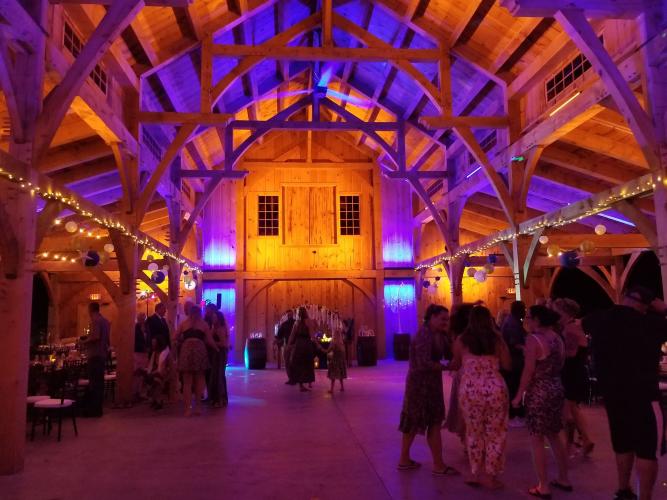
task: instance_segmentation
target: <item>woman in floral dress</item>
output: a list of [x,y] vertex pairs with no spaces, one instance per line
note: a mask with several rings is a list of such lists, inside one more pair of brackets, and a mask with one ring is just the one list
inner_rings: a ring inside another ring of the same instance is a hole
[[[525,363],[518,392],[511,405],[518,408],[523,397],[526,410],[526,423],[531,435],[531,444],[536,472],[540,483],[527,492],[531,495],[540,498],[551,498],[550,486],[565,491],[573,491],[568,479],[567,456],[564,445],[559,436],[562,426],[562,416],[564,401],[564,391],[561,380],[561,372],[565,357],[565,348],[562,340],[555,330],[560,317],[558,313],[542,305],[535,305],[530,307],[524,322],[529,335],[526,340],[525,355]],[[558,479],[548,483],[544,439],[548,440],[558,465]]]
[[456,470],[446,465],[443,461],[440,429],[445,415],[442,374],[445,367],[440,361],[443,355],[444,336],[447,330],[449,318],[448,310],[444,306],[431,304],[426,311],[423,325],[410,343],[409,365],[402,411],[400,417],[399,430],[403,433],[400,459],[398,466],[398,470],[409,470],[417,468],[421,465],[410,458],[410,449],[416,434],[425,434],[433,457],[434,467],[432,471],[436,475],[457,474]]
[[509,369],[511,365],[509,350],[502,337],[495,327],[491,313],[486,307],[476,306],[471,311],[468,327],[455,343],[454,350],[462,358],[463,368],[459,390],[459,402],[465,422],[467,450],[471,473],[464,482],[473,486],[480,484],[480,474],[485,471],[490,479],[488,486],[492,489],[500,489],[503,485],[497,477],[503,472],[505,457],[505,449],[508,420],[509,397],[506,385],[499,369]]

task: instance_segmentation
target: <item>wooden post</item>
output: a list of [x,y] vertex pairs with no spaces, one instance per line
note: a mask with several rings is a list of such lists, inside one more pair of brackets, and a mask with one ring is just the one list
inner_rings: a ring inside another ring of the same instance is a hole
[[450,283],[451,303],[452,308],[463,303],[463,295],[462,284],[464,268],[465,268],[463,259],[455,259],[447,262],[446,268],[449,278]]
[[664,35],[659,32],[664,29],[665,20],[663,10],[661,6],[662,2],[652,2],[640,19],[640,23],[643,63],[649,108],[654,126],[654,133],[659,151],[656,165],[651,165],[656,185],[654,192],[655,216],[657,243],[656,254],[659,260],[661,272],[663,297],[667,298],[667,180],[665,176],[667,172],[667,92],[665,88],[667,81],[667,69],[664,64],[659,63],[661,55],[659,47],[659,42]]
[[[32,195],[15,184],[0,180],[0,216],[13,231],[12,248],[0,248],[1,261],[0,266],[0,316],[3,322],[2,349],[0,349],[0,397],[3,407],[0,413],[0,475],[17,473],[23,469],[24,457],[29,350],[33,277],[32,267],[35,249],[34,248],[36,203]],[[16,259],[12,263],[8,257],[12,249],[16,254]]]
[[134,240],[116,231],[111,230],[110,233],[118,259],[118,265],[120,277],[120,285],[116,300],[118,311],[117,321],[112,327],[116,341],[117,357],[117,403],[121,405],[132,404],[132,387],[134,367],[133,353],[134,349],[134,329],[136,318],[136,284],[139,260],[138,245]]

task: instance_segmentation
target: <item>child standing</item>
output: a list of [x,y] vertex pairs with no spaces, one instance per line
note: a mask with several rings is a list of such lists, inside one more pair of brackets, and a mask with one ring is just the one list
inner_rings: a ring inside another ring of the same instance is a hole
[[328,371],[327,376],[331,381],[331,385],[329,393],[333,394],[334,387],[336,379],[340,381],[340,391],[343,392],[344,388],[343,380],[347,378],[347,374],[345,354],[345,349],[341,330],[334,330],[332,341],[327,352],[327,361]]

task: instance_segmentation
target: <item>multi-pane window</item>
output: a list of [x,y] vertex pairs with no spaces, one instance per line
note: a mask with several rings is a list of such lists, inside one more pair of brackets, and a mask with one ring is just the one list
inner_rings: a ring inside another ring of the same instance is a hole
[[[591,64],[583,54],[580,54],[575,57],[555,74],[552,78],[546,81],[545,86],[546,100],[549,105],[560,95],[571,87],[576,82],[581,79],[585,72],[591,68]],[[604,41],[602,35],[599,38],[600,42]]]
[[142,142],[148,149],[158,162],[162,159],[162,149],[152,135],[144,128],[142,132]]
[[279,236],[279,197],[276,195],[260,195],[258,198],[258,236]]
[[[83,43],[82,39],[69,22],[65,21],[63,33],[63,46],[77,59],[83,48]],[[89,76],[97,87],[107,96],[109,82],[108,75],[104,69],[98,64],[94,68]]]
[[359,195],[344,195],[340,197],[339,207],[340,211],[340,235],[360,235],[360,199]]

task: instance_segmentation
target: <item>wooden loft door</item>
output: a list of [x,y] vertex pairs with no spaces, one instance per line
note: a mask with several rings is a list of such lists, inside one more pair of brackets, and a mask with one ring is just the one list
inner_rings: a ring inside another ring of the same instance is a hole
[[335,186],[283,186],[284,225],[283,240],[285,245],[305,246],[310,245],[320,246],[336,244],[336,219]]

